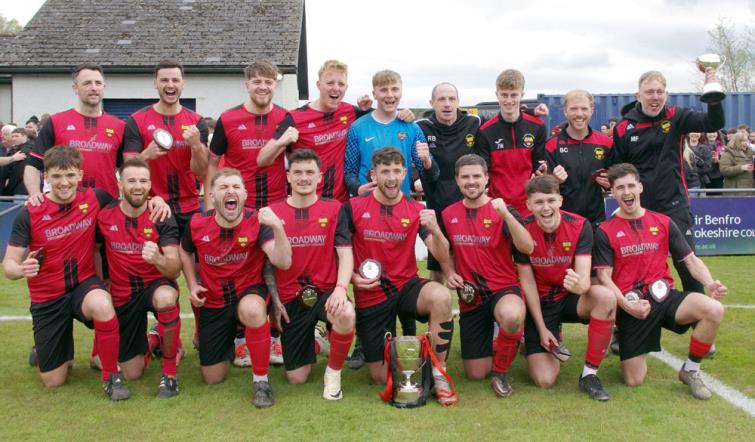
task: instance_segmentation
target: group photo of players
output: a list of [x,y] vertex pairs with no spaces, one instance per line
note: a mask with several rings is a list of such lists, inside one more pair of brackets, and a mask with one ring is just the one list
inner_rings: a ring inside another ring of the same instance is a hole
[[[328,60],[318,69],[318,99],[290,111],[273,103],[280,74],[275,64],[262,60],[247,65],[243,80],[248,95],[218,117],[211,135],[206,118],[180,105],[186,79],[179,60],[163,60],[154,67],[157,102],[133,113],[125,122],[102,111],[106,77],[101,66],[86,62],[72,69],[72,87],[77,100],[73,108],[50,116],[25,161],[23,180],[30,198],[15,218],[2,266],[7,279],[27,279],[34,343],[31,357],[46,388],[65,384],[74,355],[73,318],[94,330],[90,365],[100,372],[104,391],[113,402],[130,398],[127,382],[141,377],[159,353],[161,375],[156,394],[160,399],[179,396],[180,359],[195,347],[204,384],[218,384],[230,375],[234,359],[246,358],[251,371],[251,403],[259,409],[275,405],[270,376],[271,350],[278,342],[288,384],[307,383],[321,346],[313,335],[323,322],[329,346],[322,383],[324,400],[342,400],[343,366],[365,364],[371,383],[384,384],[390,379],[386,361],[386,336],[427,334],[432,355],[431,392],[439,404],[450,407],[460,400],[453,376],[489,382],[495,395],[504,399],[515,393],[509,367],[521,351],[531,383],[543,389],[555,386],[562,364],[572,356],[561,330],[564,323],[586,323],[587,342],[582,372],[575,385],[594,401],[610,400],[597,372],[614,338],[626,386],[643,385],[648,371],[647,354],[660,350],[661,329],[690,334],[688,357],[677,374],[695,399],[711,398],[699,366],[713,345],[723,319],[726,288],[694,253],[693,225],[679,144],[689,132],[714,132],[725,126],[721,102],[710,102],[705,113],[669,105],[666,79],[660,71],[648,71],[639,76],[636,100],[625,108],[611,138],[590,127],[595,98],[585,89],[574,89],[563,96],[565,123],[549,132],[540,117],[550,112],[543,104],[531,109],[522,106],[526,78],[516,69],[503,69],[493,84],[500,109],[490,120],[461,111],[457,86],[443,81],[432,89],[426,119],[400,107],[403,83],[400,73],[382,69],[372,76],[372,94],[345,104],[349,68],[342,61]],[[194,323],[193,343],[181,342],[181,302],[190,304]],[[457,326],[463,373],[446,371]],[[420,276],[415,242],[426,246],[428,278]],[[604,192],[616,199],[618,211],[606,218]],[[676,288],[668,261],[669,256],[683,285]],[[718,81],[714,69],[704,72],[706,84]],[[182,273],[188,293],[178,290]]]

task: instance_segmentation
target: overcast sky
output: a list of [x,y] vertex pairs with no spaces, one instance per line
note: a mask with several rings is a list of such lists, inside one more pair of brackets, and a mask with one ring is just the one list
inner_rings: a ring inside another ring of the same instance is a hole
[[[539,93],[563,93],[574,88],[583,88],[595,93],[623,93],[636,91],[636,79],[646,70],[657,69],[666,74],[671,92],[692,92],[701,77],[694,69],[692,62],[697,55],[708,52],[709,42],[707,31],[713,28],[720,15],[741,26],[755,24],[755,0],[685,0],[565,1],[541,0],[512,2],[505,0],[391,0],[369,1],[341,0],[306,0],[310,90],[311,98],[316,98],[315,80],[317,69],[323,61],[333,58],[346,62],[350,68],[348,100],[355,103],[357,95],[371,91],[371,75],[380,69],[394,69],[402,75],[404,84],[403,105],[414,107],[426,106],[433,85],[441,81],[450,81],[458,85],[463,105],[494,100],[494,80],[501,69],[516,68],[523,72],[526,80],[525,95],[533,98]],[[0,13],[24,24],[35,14],[44,0],[0,0]]]

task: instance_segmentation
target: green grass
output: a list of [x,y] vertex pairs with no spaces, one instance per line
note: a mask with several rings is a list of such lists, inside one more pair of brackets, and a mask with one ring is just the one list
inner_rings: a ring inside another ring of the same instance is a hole
[[[30,321],[0,322],[0,413],[4,418],[0,430],[0,440],[39,439],[174,439],[359,440],[422,439],[445,440],[641,440],[748,440],[755,431],[755,421],[717,396],[706,402],[693,400],[670,368],[650,357],[647,384],[636,389],[623,386],[618,358],[609,355],[601,368],[601,377],[612,398],[608,403],[595,403],[579,392],[577,385],[586,339],[586,327],[577,325],[565,326],[566,341],[574,356],[563,367],[557,386],[549,390],[538,390],[528,380],[523,359],[518,356],[512,368],[515,392],[511,399],[496,399],[487,381],[475,382],[463,379],[456,338],[448,368],[458,385],[461,401],[456,407],[443,408],[434,403],[417,410],[399,410],[381,403],[377,397],[382,387],[369,384],[366,369],[343,371],[344,400],[334,403],[321,400],[324,361],[321,357],[307,385],[287,386],[282,367],[273,367],[270,374],[277,404],[269,410],[255,410],[251,404],[250,370],[234,368],[225,383],[208,387],[200,381],[197,354],[191,349],[179,370],[181,396],[167,401],[154,398],[159,380],[159,362],[150,366],[142,380],[128,382],[133,397],[124,403],[110,403],[100,388],[99,374],[88,368],[87,361],[93,333],[78,324],[75,328],[77,352],[67,385],[51,391],[42,387],[35,370],[27,366],[26,357],[32,342]],[[718,342],[719,352],[714,360],[704,362],[705,371],[753,397],[753,346],[751,336],[755,328],[755,310],[729,310]],[[705,258],[714,274],[730,287],[728,303],[755,304],[747,290],[749,270],[754,259],[746,257]],[[28,315],[28,301],[24,285],[4,280],[0,285],[0,315]],[[683,359],[689,337],[664,333],[664,346]],[[193,329],[193,320],[183,320],[183,340],[188,343]]]

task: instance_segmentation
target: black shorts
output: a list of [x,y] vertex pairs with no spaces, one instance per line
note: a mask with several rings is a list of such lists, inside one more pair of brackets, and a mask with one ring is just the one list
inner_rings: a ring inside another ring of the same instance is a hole
[[172,280],[165,278],[160,278],[155,280],[147,287],[135,296],[127,303],[115,308],[119,323],[119,328],[120,340],[118,361],[123,362],[148,352],[148,344],[146,335],[148,322],[147,311],[156,314],[153,302],[153,295],[157,288],[165,285],[169,285],[178,290],[177,284]]
[[[540,303],[543,320],[547,329],[558,339],[561,329],[561,323],[579,323],[588,324],[590,319],[583,319],[578,316],[577,306],[580,296],[569,293],[565,296],[556,302],[548,303]],[[535,324],[530,314],[528,312],[525,323],[525,343],[526,355],[530,355],[538,353],[544,353],[549,351],[540,345],[540,336]]]
[[493,353],[493,332],[495,319],[494,312],[497,304],[504,295],[515,295],[521,298],[521,289],[518,287],[509,287],[497,291],[486,299],[474,309],[470,311],[460,313],[459,322],[459,327],[462,359],[477,359],[491,357]]
[[183,239],[184,233],[193,215],[201,212],[198,210],[193,211],[185,213],[179,213],[177,212],[173,213],[178,229],[179,237],[179,243]]
[[659,305],[652,297],[647,298],[651,305],[651,311],[648,317],[643,320],[636,319],[619,307],[616,321],[620,350],[620,360],[625,360],[651,352],[660,351],[661,328],[665,328],[678,334],[684,334],[693,324],[682,325],[675,322],[675,315],[682,302],[690,292],[683,292],[671,289],[667,299]]
[[290,371],[306,365],[315,363],[316,359],[313,330],[318,321],[327,321],[327,316],[325,308],[325,303],[332,293],[331,289],[318,297],[316,304],[308,309],[302,306],[297,298],[284,305],[290,321],[282,324],[281,344],[285,369]]
[[81,282],[73,290],[54,300],[40,303],[32,303],[30,309],[32,317],[34,338],[39,364],[39,372],[47,372],[55,369],[74,358],[73,324],[72,319],[76,319],[91,329],[94,327],[93,321],[87,321],[82,311],[82,306],[85,296],[94,289],[104,289],[104,285],[100,279],[93,276]]
[[442,271],[440,264],[428,249],[427,264],[427,270],[430,271]]
[[415,277],[406,283],[398,295],[390,297],[381,303],[373,306],[356,310],[356,328],[358,336],[362,343],[366,362],[378,362],[383,360],[385,338],[385,334],[389,332],[396,336],[396,318],[398,314],[406,314],[421,322],[426,323],[430,316],[418,316],[416,311],[419,294],[423,286],[431,281],[423,278]]
[[266,286],[261,284],[249,288],[243,291],[234,303],[220,308],[210,308],[202,307],[198,309],[199,314],[198,327],[200,366],[208,366],[234,359],[234,340],[237,334],[237,327],[240,323],[237,312],[239,301],[245,296],[253,294],[261,297],[267,303],[269,298]]

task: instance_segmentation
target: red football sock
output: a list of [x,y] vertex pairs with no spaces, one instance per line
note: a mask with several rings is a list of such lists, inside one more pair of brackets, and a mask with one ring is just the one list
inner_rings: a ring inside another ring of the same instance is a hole
[[107,380],[108,374],[118,372],[117,364],[118,360],[120,338],[119,333],[119,324],[117,316],[114,315],[113,318],[107,321],[100,321],[94,320],[95,338],[102,367],[102,379]]
[[600,366],[606,350],[612,339],[612,331],[614,322],[609,320],[601,320],[591,316],[588,326],[588,335],[587,350],[585,358],[585,362],[588,366],[596,369]]
[[93,358],[97,356],[97,336],[96,333],[93,337],[93,341],[92,350],[90,356],[90,358]]
[[164,375],[176,377],[176,355],[178,346],[181,323],[179,315],[179,310],[177,306],[171,306],[157,312],[158,326],[157,328],[162,352],[162,371]]
[[689,352],[688,356],[692,361],[696,362],[700,362],[707,354],[710,350],[712,343],[705,343],[698,340],[692,335],[690,338]]
[[506,373],[508,370],[515,357],[523,334],[523,330],[513,333],[506,332],[503,328],[500,328],[498,338],[495,344],[497,348],[494,350],[493,363],[493,372]]
[[249,351],[252,364],[252,371],[254,375],[263,376],[267,374],[269,369],[270,347],[271,338],[270,337],[270,325],[267,319],[262,326],[255,328],[245,327],[245,334],[246,344]]
[[341,334],[334,330],[330,330],[330,351],[328,359],[328,366],[332,369],[337,370],[341,370],[343,366],[354,337],[355,331],[352,329],[348,334]]

